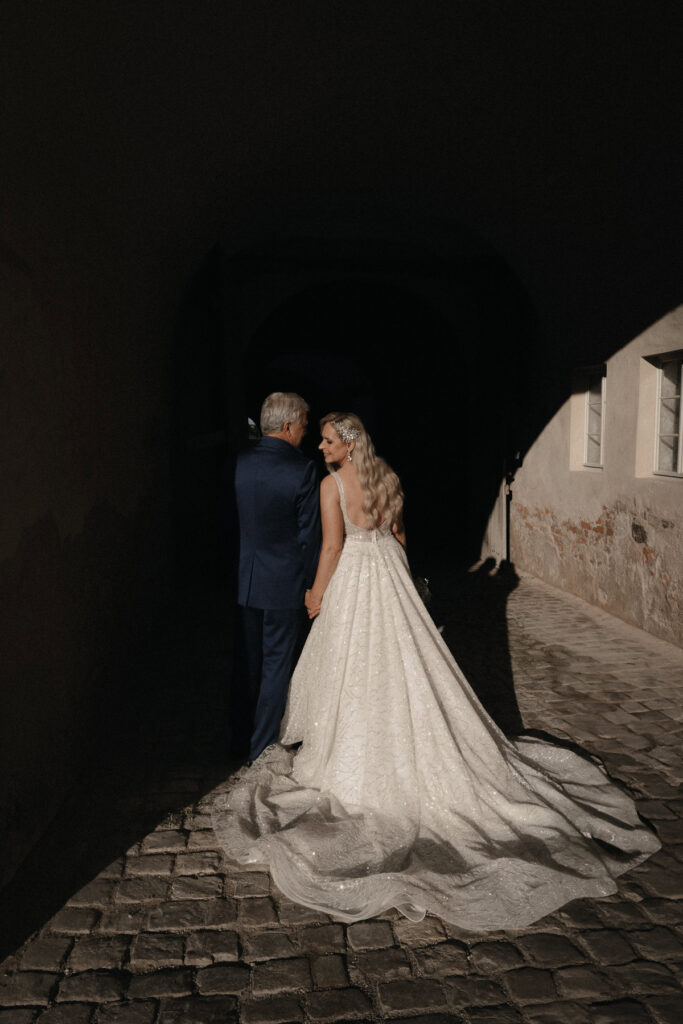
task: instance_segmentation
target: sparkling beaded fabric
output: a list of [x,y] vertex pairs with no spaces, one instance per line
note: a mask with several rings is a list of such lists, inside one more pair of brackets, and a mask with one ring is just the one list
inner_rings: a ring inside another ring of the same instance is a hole
[[[268,865],[277,886],[291,899],[347,921],[365,919],[393,906],[415,921],[428,911],[462,928],[477,931],[523,927],[574,898],[614,893],[614,879],[660,848],[658,839],[640,820],[630,797],[610,781],[600,766],[564,748],[530,738],[508,741],[482,708],[435,627],[413,586],[403,549],[388,529],[364,530],[349,522],[338,477],[346,534],[344,548],[292,680],[281,739],[215,797],[213,828],[231,860]],[[296,755],[285,747],[303,740]]]

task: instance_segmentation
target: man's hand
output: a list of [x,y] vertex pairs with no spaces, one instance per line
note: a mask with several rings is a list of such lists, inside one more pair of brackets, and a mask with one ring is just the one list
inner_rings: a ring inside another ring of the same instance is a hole
[[321,607],[321,600],[316,597],[311,590],[307,590],[305,594],[305,605],[309,619],[313,619],[319,614]]

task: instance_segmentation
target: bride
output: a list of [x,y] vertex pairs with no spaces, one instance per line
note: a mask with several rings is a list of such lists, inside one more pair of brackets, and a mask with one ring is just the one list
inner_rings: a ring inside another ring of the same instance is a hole
[[402,523],[402,492],[398,478],[376,452],[358,416],[333,412],[322,419],[322,452],[330,474],[321,484],[323,543],[317,574],[305,601],[313,626],[293,676],[280,739],[217,795],[213,812],[214,829],[229,858],[242,863],[267,865],[278,888],[291,899],[349,922],[374,916],[392,906],[414,921],[430,912],[465,930],[481,931],[524,927],[574,898],[603,896],[616,892],[615,878],[659,849],[659,840],[639,819],[632,799],[610,781],[600,765],[565,748],[527,736],[509,742],[480,705],[417,594],[408,569]]

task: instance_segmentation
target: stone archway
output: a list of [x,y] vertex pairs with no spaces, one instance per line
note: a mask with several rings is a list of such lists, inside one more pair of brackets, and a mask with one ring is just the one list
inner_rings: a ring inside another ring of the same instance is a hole
[[[257,420],[259,402],[272,389],[300,390],[311,401],[314,417],[338,406],[355,408],[367,421],[379,451],[394,464],[406,487],[414,535],[430,540],[411,545],[432,562],[444,556],[438,541],[461,566],[477,560],[511,452],[523,447],[533,332],[528,302],[518,282],[499,256],[465,227],[430,234],[428,241],[418,233],[398,236],[398,227],[368,232],[364,235],[300,239],[274,243],[223,258],[222,304],[226,429],[231,448],[241,444],[247,415]],[[506,552],[503,524],[494,540],[499,558]],[[447,524],[448,537],[434,528],[435,520]]]

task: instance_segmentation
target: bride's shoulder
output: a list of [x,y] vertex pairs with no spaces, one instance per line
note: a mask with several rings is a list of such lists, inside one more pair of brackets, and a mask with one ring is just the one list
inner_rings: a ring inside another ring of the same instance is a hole
[[335,496],[338,500],[339,496],[339,492],[337,484],[332,474],[327,474],[322,480],[320,486],[320,492],[322,497]]

